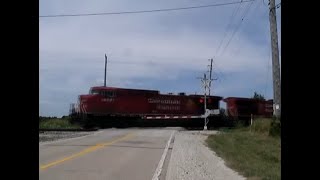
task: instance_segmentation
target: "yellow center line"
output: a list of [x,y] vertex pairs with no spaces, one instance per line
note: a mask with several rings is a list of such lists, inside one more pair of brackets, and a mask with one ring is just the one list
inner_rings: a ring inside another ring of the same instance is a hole
[[88,153],[96,150],[103,147],[109,146],[117,142],[129,139],[133,137],[134,135],[134,133],[130,133],[122,137],[109,142],[104,143],[100,143],[83,150],[83,151],[80,152],[72,155],[50,163],[45,165],[41,165],[40,168],[42,170],[46,169],[52,166],[59,164],[63,162]]

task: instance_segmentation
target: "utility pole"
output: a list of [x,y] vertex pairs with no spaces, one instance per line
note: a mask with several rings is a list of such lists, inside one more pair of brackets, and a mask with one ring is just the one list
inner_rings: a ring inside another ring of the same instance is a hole
[[209,81],[210,79],[209,84],[209,97],[211,94],[211,84],[212,80],[217,80],[217,78],[213,79],[212,78],[212,67],[213,59],[212,58],[208,60],[211,61],[210,65],[208,65],[210,69],[209,70]]
[[[210,77],[209,75],[210,80],[212,80],[212,64],[213,60],[211,57],[210,61],[211,59],[210,70]],[[209,83],[209,95],[210,97],[211,89],[211,81]]]
[[107,57],[105,53],[105,68],[104,81],[104,87],[106,87],[106,77],[107,63]]
[[280,73],[279,56],[278,41],[277,30],[276,11],[275,0],[269,0],[269,17],[270,25],[271,39],[272,59],[273,79],[273,85],[274,105],[274,114],[278,120],[281,116],[281,80]]

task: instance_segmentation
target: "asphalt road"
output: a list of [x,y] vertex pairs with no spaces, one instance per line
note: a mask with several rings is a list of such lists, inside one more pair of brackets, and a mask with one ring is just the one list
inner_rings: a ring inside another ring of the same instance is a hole
[[[60,180],[64,179],[71,180],[86,180],[90,179],[99,180],[124,180],[128,179],[133,180],[151,180],[155,176],[157,167],[160,163],[166,148],[171,135],[178,129],[172,128],[161,128],[145,129],[132,128],[128,129],[107,129],[88,136],[39,145],[39,180]],[[164,179],[170,153],[170,149],[167,148],[167,155],[163,163],[164,164],[160,178]]]

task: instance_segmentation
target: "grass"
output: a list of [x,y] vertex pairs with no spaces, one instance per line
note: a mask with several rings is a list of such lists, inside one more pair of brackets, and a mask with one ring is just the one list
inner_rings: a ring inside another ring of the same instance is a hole
[[71,124],[68,118],[55,118],[53,119],[40,120],[39,123],[39,129],[54,129],[58,128],[69,129],[76,129],[80,128],[80,126],[75,124]]
[[255,121],[251,128],[249,127],[238,127],[234,129],[224,130],[222,134],[216,135],[212,135],[208,137],[207,142],[208,146],[216,152],[218,156],[222,157],[225,161],[227,166],[235,170],[250,180],[256,179],[266,180],[270,179],[274,180],[281,179],[281,140],[279,135],[270,135],[271,124],[272,120],[270,119],[260,119]]

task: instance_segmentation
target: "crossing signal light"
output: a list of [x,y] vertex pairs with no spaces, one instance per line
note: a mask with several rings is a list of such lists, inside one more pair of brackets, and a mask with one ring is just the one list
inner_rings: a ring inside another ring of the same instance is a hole
[[[200,103],[204,103],[204,98],[200,98],[199,101]],[[208,98],[207,99],[207,103],[211,103],[212,101],[212,99]]]
[[204,99],[202,98],[200,98],[199,102],[202,103],[204,102]]

